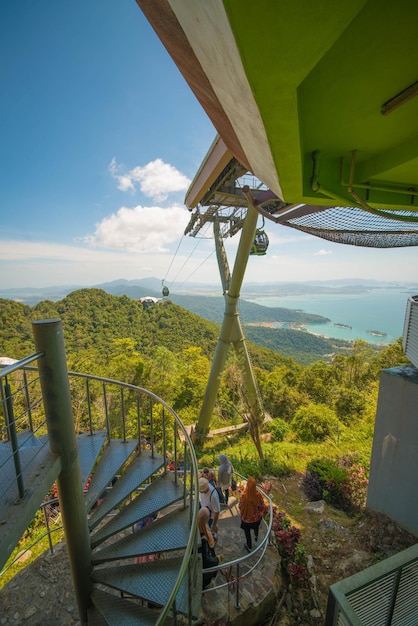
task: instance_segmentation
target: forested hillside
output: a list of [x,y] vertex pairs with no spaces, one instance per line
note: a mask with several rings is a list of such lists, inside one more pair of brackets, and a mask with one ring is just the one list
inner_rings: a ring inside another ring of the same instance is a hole
[[[0,298],[0,356],[21,358],[34,352],[31,324],[32,320],[60,318],[63,324],[69,370],[104,376],[149,388],[173,406],[187,422],[195,420],[199,412],[219,334],[218,326],[184,309],[168,300],[147,308],[126,296],[113,296],[100,289],[82,289],[73,292],[59,302],[43,301],[33,307]],[[380,369],[405,362],[400,343],[392,344],[377,354],[366,342],[355,342],[350,350],[329,358],[329,363],[320,358],[306,366],[280,353],[257,345],[249,341],[248,346],[266,411],[273,416],[289,421],[304,407],[311,405],[320,407],[311,411],[317,422],[324,413],[324,405],[334,411],[340,420],[347,421],[359,416],[375,404],[378,376]],[[220,421],[241,421],[244,409],[242,392],[242,368],[234,352],[230,349],[220,385],[217,412]],[[291,349],[304,355],[317,337],[301,332],[302,344]],[[249,333],[256,339],[258,328]]]
[[[170,299],[160,302],[157,306],[145,309],[139,302],[125,295],[114,296],[101,289],[89,288],[74,291],[60,301],[43,301],[31,306],[0,298],[0,309],[2,316],[1,338],[3,342],[2,352],[18,349],[32,339],[30,323],[31,319],[44,319],[57,317],[63,320],[68,350],[87,348],[91,345],[101,346],[104,351],[110,339],[133,338],[138,349],[147,353],[155,345],[162,345],[171,350],[177,350],[179,345],[183,347],[200,346],[204,354],[213,354],[219,332],[219,325],[207,320],[216,314],[210,308],[217,298],[196,296],[196,301],[207,304],[209,311],[205,316],[199,316],[175,304]],[[269,368],[275,364],[280,356],[289,358],[306,365],[348,347],[348,343],[327,340],[308,333],[289,329],[276,329],[246,326],[245,334],[255,345],[250,347],[255,364]],[[260,321],[269,312],[275,320],[281,316],[277,313],[288,309],[270,309],[253,304],[249,310],[247,320]],[[7,322],[16,322],[20,337],[17,341],[7,333]],[[218,323],[223,319],[223,309],[219,309]]]
[[[134,341],[136,349],[147,356],[157,346],[163,346],[169,350],[175,351],[193,346],[200,346],[204,354],[208,355],[212,354],[217,340],[218,328],[213,324],[169,302],[162,303],[155,307],[145,308],[140,303],[125,296],[116,297],[98,289],[82,289],[73,292],[59,302],[43,301],[31,307],[8,300],[0,300],[2,354],[15,350],[20,354],[32,340],[31,320],[60,318],[63,323],[67,352],[90,349],[99,350],[103,353],[108,352],[110,346],[115,340],[128,338]],[[14,339],[17,334],[19,339]]]

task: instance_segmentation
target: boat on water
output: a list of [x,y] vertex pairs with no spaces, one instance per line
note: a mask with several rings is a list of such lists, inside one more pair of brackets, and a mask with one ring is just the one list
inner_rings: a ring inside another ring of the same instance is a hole
[[366,332],[374,336],[385,337],[387,336],[387,333],[382,332],[375,330],[367,330]]

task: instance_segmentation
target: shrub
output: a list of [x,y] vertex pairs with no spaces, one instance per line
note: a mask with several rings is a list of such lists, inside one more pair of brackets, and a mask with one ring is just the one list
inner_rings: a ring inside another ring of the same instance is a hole
[[308,576],[306,552],[305,547],[299,541],[301,534],[299,529],[291,524],[285,513],[274,511],[272,530],[275,544],[280,555],[282,568],[283,573],[289,577],[291,582],[295,583],[306,583]]
[[347,512],[353,512],[358,511],[365,506],[368,481],[368,463],[363,465],[352,455],[334,459],[319,459],[311,461],[308,465],[303,481],[304,490],[307,497],[313,500],[323,499],[335,506]]
[[290,427],[288,423],[284,420],[280,418],[276,418],[268,424],[268,429],[271,434],[271,442],[279,442],[283,440],[290,431]]
[[336,432],[338,428],[339,423],[335,412],[327,406],[322,404],[315,404],[311,403],[302,407],[297,410],[291,423],[291,426],[297,437],[304,442],[309,442],[322,441]]

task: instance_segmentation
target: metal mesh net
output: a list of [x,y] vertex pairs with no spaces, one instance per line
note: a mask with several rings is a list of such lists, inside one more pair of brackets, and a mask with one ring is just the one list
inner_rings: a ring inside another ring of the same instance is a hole
[[389,217],[373,214],[357,207],[324,207],[309,205],[301,205],[275,219],[279,223],[333,242],[357,246],[383,248],[418,246],[418,214],[413,211],[384,211]]

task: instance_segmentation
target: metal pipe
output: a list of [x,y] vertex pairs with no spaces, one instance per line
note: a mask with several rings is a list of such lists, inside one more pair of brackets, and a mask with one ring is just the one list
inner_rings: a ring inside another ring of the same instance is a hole
[[108,405],[106,389],[106,383],[104,382],[102,383],[103,387],[103,394],[105,410],[106,425],[106,429],[108,442],[109,444],[111,439],[110,426],[110,421]]
[[90,390],[89,379],[86,379],[86,387],[87,401],[88,409],[89,421],[89,425],[90,435],[93,435],[93,427],[92,418],[91,401]]
[[124,392],[124,388],[122,387],[120,391],[121,391],[121,404],[122,424],[123,436],[123,440],[125,443],[127,439],[126,426],[126,422],[125,405]]
[[33,424],[31,406],[30,397],[28,387],[28,383],[27,374],[25,370],[23,370],[23,377],[24,383],[25,397],[27,405],[27,409],[29,421],[29,427],[31,432],[33,432]]
[[50,548],[50,552],[53,553],[53,546],[50,529],[48,515],[46,507],[48,507],[46,503],[42,508],[43,510],[48,539],[49,544]]
[[57,480],[59,498],[74,588],[77,600],[80,620],[83,625],[87,623],[87,611],[90,604],[92,556],[87,516],[84,502],[82,481],[75,432],[62,326],[61,319],[34,321],[32,325],[36,348],[44,354],[38,361],[39,370],[51,450],[52,454],[61,456],[62,468]]
[[25,492],[22,472],[20,460],[20,455],[17,437],[12,397],[11,388],[6,378],[4,389],[6,401],[6,426],[9,439],[11,443],[14,464],[19,495],[20,500],[24,497]]
[[[402,211],[413,210],[409,205],[408,208],[400,209],[390,209],[397,213],[392,213],[383,209],[377,209],[372,207],[366,202],[353,190],[354,184],[352,179],[353,173],[353,158],[356,159],[353,155],[356,151],[352,151],[352,157],[350,172],[350,180],[347,186],[347,189],[349,193],[356,202],[359,205],[366,211],[372,214],[392,220],[395,220],[407,222],[414,222],[418,221],[418,216],[408,216],[397,214],[398,211]],[[321,193],[326,196],[335,200],[341,207],[354,206],[346,199],[342,198],[336,194],[325,188],[320,183],[318,177],[318,156],[319,152],[317,151],[312,153],[313,162],[314,161],[313,172],[310,182],[312,191],[315,193]]]
[[138,393],[136,397],[137,399],[137,422],[138,442],[138,454],[141,454],[142,450],[141,441],[141,423],[142,425],[140,412],[141,410],[141,401],[140,396]]
[[154,452],[155,454],[154,445],[154,427],[153,406],[153,400],[151,397],[150,402],[150,439],[151,453],[151,457],[154,458]]

